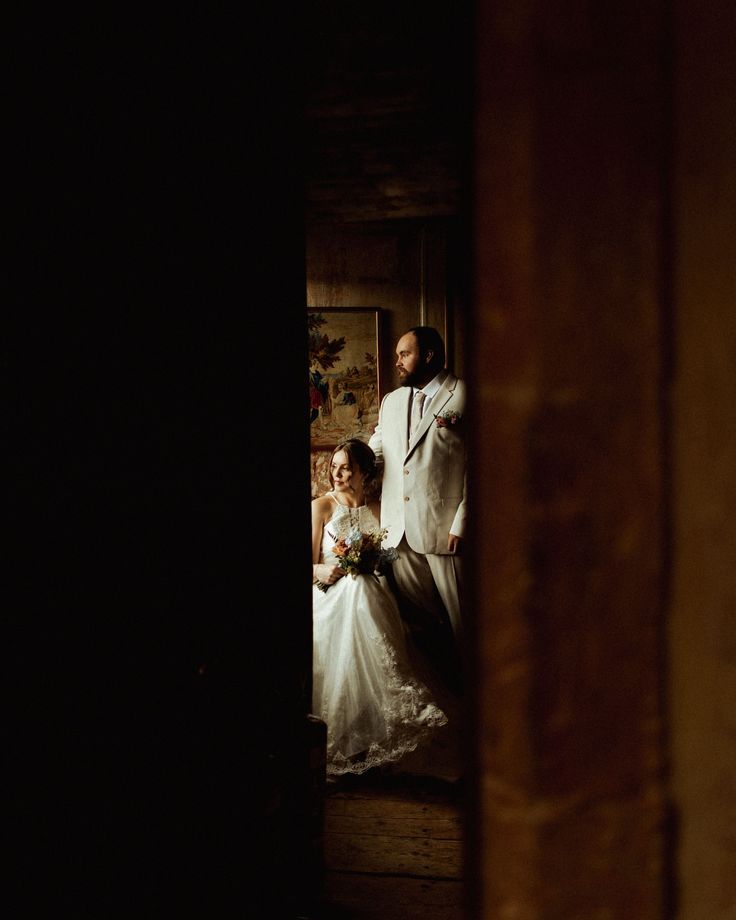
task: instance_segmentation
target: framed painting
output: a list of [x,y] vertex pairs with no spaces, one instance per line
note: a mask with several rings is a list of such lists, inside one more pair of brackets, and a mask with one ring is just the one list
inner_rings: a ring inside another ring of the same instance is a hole
[[382,393],[380,375],[381,308],[344,307],[312,307],[308,309],[310,427],[312,478],[312,495],[321,494],[329,488],[326,469],[332,449],[344,438],[355,437],[367,441],[375,428]]

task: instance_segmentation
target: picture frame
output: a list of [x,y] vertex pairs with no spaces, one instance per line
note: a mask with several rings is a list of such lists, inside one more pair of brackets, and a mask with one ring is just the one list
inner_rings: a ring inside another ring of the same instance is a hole
[[309,344],[310,438],[312,451],[330,451],[343,439],[355,436],[367,442],[375,427],[382,395],[381,366],[381,307],[308,307]]

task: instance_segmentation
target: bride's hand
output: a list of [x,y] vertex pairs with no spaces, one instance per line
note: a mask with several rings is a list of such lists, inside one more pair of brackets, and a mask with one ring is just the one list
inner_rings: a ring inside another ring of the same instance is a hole
[[345,574],[339,565],[321,564],[316,564],[313,570],[316,581],[326,585],[330,585],[336,582],[336,581]]

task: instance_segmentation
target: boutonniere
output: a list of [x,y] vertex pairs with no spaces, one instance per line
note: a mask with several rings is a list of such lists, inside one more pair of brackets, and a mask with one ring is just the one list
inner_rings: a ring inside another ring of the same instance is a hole
[[462,418],[461,414],[455,410],[450,410],[439,414],[434,414],[435,423],[438,428],[451,427],[457,426]]

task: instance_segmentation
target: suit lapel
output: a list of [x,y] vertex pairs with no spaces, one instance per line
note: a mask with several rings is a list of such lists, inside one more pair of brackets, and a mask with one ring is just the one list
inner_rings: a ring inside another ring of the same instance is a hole
[[[421,422],[415,436],[408,445],[407,454],[407,458],[421,441],[425,436],[431,425],[435,424],[435,416],[440,414],[442,410],[453,394],[457,379],[453,375],[449,374],[445,380],[423,415]],[[410,402],[407,406],[407,419],[410,409]]]
[[401,430],[405,453],[409,448],[409,431],[412,397],[413,391],[411,387],[404,387],[402,390],[402,398],[399,403],[399,418],[404,421]]

